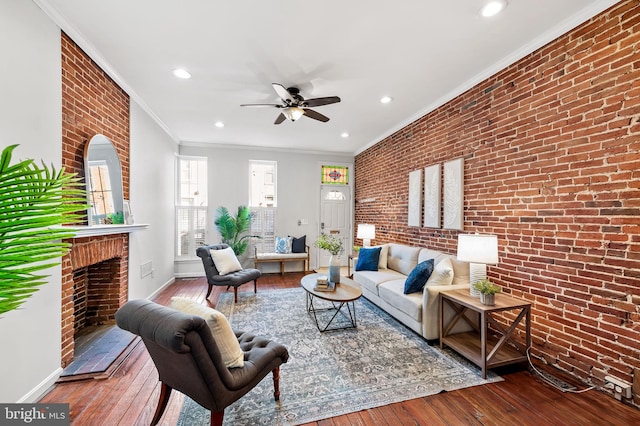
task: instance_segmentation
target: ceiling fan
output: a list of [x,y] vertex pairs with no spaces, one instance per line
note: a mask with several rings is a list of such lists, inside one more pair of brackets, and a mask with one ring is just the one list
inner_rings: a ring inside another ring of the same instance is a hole
[[328,117],[308,108],[315,107],[341,102],[340,98],[336,96],[307,99],[305,100],[299,93],[299,89],[295,87],[286,88],[280,84],[276,83],[272,83],[273,88],[281,99],[282,104],[242,104],[241,107],[272,107],[282,109],[282,111],[273,123],[277,125],[281,123],[286,119],[294,122],[304,115],[310,118],[323,122],[329,121]]

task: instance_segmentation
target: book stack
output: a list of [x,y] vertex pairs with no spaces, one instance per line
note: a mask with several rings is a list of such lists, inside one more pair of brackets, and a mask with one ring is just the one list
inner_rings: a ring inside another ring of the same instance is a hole
[[316,286],[315,284],[314,290],[319,291],[332,291],[335,289],[335,285],[329,281],[327,276],[322,275],[317,278]]

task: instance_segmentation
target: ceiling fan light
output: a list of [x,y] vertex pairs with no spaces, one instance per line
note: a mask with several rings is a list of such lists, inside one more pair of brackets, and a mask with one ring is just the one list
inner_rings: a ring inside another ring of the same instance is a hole
[[295,121],[297,120],[304,115],[304,111],[302,108],[296,107],[287,107],[289,108],[285,108],[282,112],[285,116],[285,117],[291,121]]

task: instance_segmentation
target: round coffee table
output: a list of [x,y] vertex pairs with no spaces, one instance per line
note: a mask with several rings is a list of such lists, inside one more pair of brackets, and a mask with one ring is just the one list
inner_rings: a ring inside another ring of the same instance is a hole
[[[334,290],[330,291],[321,291],[315,289],[317,278],[323,274],[310,274],[303,277],[300,283],[307,293],[306,304],[308,313],[313,316],[316,326],[320,332],[348,329],[357,327],[355,305],[355,301],[363,295],[359,284],[349,278],[343,277],[340,278],[340,283],[336,285]],[[333,315],[325,326],[321,326],[319,322],[317,313],[323,311],[331,310],[335,311]],[[339,313],[343,315],[349,320],[349,324],[346,326],[335,327],[329,328]],[[331,302],[331,307],[318,308],[313,305],[316,298]]]

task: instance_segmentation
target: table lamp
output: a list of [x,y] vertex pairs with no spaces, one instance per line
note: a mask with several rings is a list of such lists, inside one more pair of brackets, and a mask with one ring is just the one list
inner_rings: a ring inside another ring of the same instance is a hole
[[486,278],[486,264],[494,265],[498,263],[498,247],[497,236],[493,235],[469,234],[458,234],[457,259],[461,261],[465,261],[470,263],[470,296],[479,297],[479,292],[472,287],[474,283]]
[[363,240],[363,247],[369,247],[371,239],[375,239],[375,225],[371,224],[358,224],[357,233],[357,238]]

